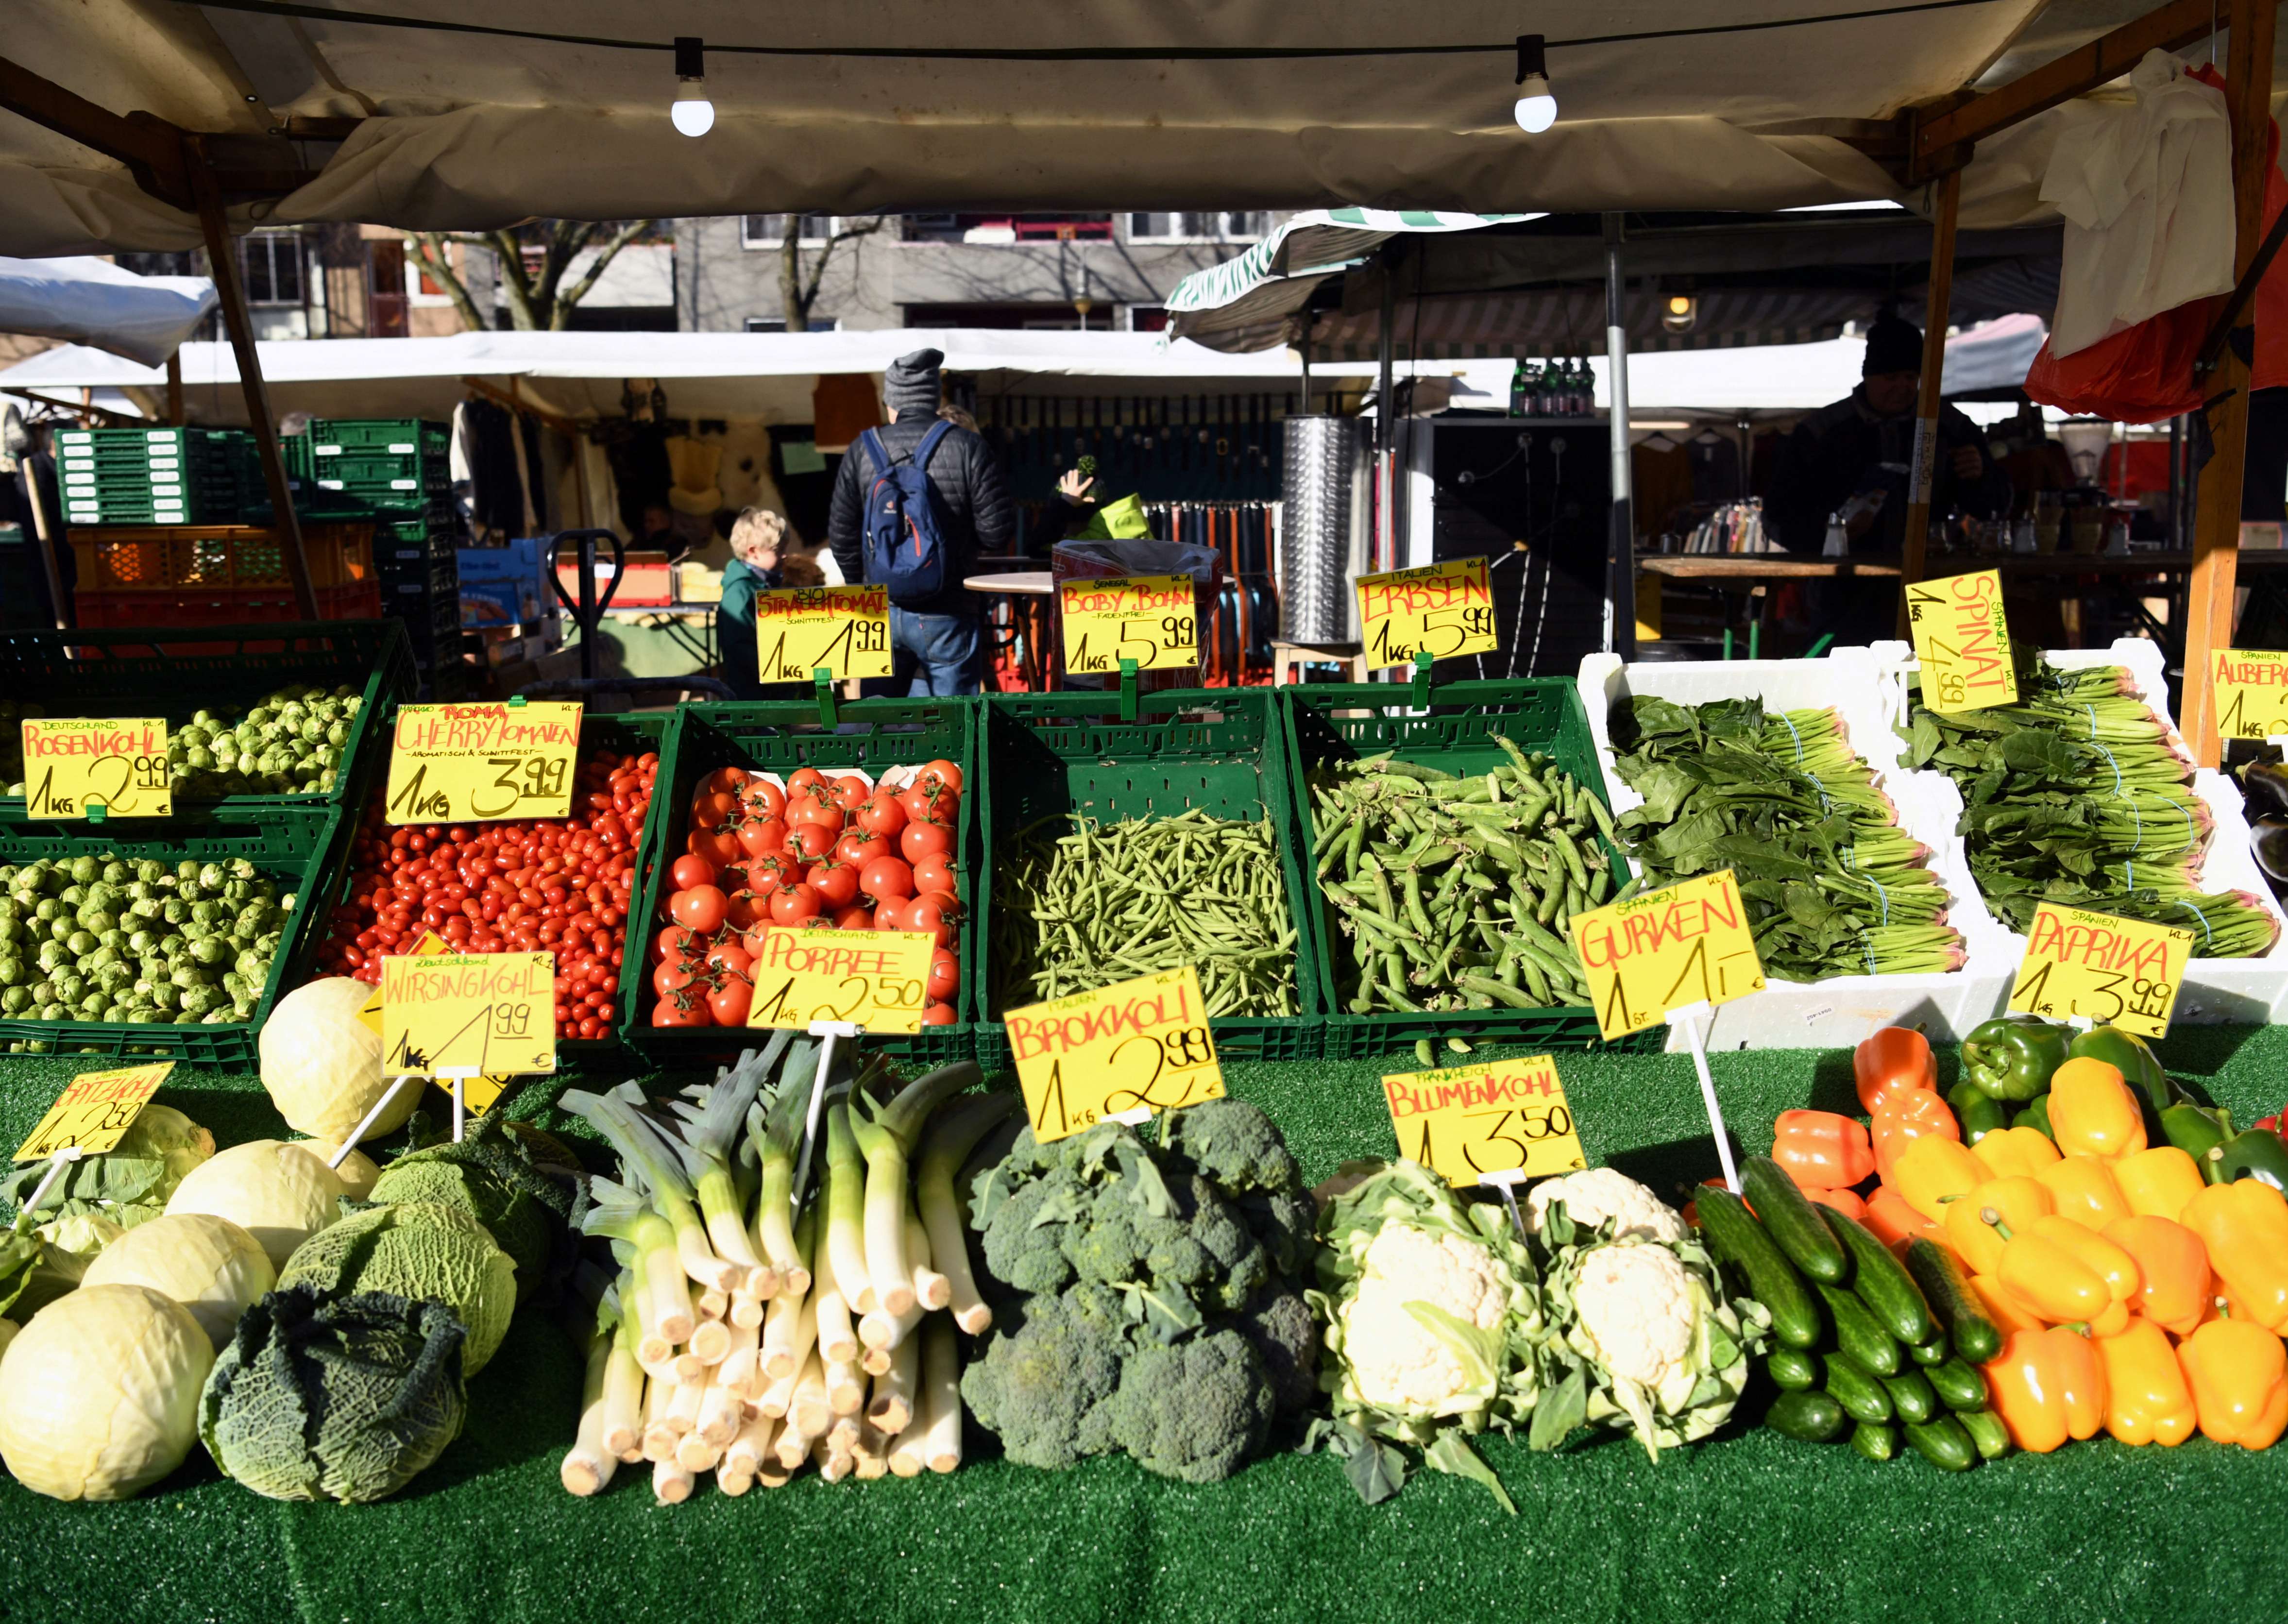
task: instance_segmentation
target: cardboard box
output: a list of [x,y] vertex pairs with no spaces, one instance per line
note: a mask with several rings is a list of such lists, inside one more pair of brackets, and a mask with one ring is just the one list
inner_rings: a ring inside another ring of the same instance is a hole
[[461,579],[466,581],[541,581],[544,569],[544,542],[540,538],[524,538],[509,541],[504,546],[460,549],[458,554]]
[[461,624],[465,628],[479,629],[511,626],[529,627],[542,619],[541,587],[532,580],[469,580],[465,576],[460,584]]
[[[664,551],[627,551],[624,573],[611,600],[611,608],[670,606],[673,601],[671,568]],[[567,594],[576,603],[580,594],[579,563],[576,554],[558,563],[558,578]],[[614,578],[615,563],[607,556],[596,560],[594,593],[600,600]]]

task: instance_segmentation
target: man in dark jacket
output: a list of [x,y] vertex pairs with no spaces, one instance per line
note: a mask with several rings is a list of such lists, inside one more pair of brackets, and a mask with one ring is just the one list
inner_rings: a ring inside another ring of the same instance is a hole
[[[999,467],[981,435],[956,425],[943,436],[926,468],[942,522],[941,540],[948,553],[945,585],[930,598],[891,606],[894,676],[864,684],[864,692],[888,694],[962,694],[980,692],[984,663],[983,598],[963,586],[980,552],[1007,551],[1015,528],[1015,511]],[[926,348],[902,357],[886,368],[884,391],[890,423],[878,436],[894,460],[910,458],[938,416],[942,352]],[[846,581],[865,580],[862,539],[866,493],[879,474],[860,441],[843,458],[833,491],[829,518],[828,543]]]

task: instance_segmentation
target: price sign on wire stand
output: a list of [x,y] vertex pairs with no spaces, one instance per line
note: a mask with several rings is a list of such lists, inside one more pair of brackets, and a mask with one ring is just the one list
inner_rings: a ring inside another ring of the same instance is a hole
[[1121,659],[1134,660],[1139,669],[1197,667],[1199,657],[1195,581],[1188,574],[1068,580],[1059,583],[1059,610],[1065,664],[1069,672],[1104,674],[1117,671]]
[[390,956],[382,961],[383,1068],[400,1076],[442,1078],[552,1072],[556,1069],[553,955],[540,952],[487,955],[442,954]]
[[1129,1120],[1225,1097],[1196,970],[1188,966],[1005,1012],[1007,1034],[1036,1140],[1050,1143],[1108,1119]]
[[41,818],[86,820],[91,817],[171,817],[173,812],[165,719],[150,718],[28,718],[20,725],[28,814]]
[[2288,652],[2229,649],[2213,652],[2210,669],[2214,696],[2213,703],[2220,739],[2264,740],[2288,733]]
[[401,706],[396,714],[384,812],[390,825],[568,817],[570,810],[583,708],[577,701],[506,701]]
[[75,1076],[15,1152],[12,1160],[19,1162],[47,1159],[68,1148],[90,1156],[114,1150],[174,1067],[172,1060]]
[[2079,1016],[2157,1040],[2165,1036],[2194,944],[2192,931],[2043,903],[2036,911],[2006,1009],[2062,1021]]
[[775,927],[762,932],[761,951],[750,968],[753,986],[747,1026],[809,1031],[816,1022],[832,1022],[881,1034],[913,1034],[921,1031],[929,969],[937,944],[933,933],[789,929]]
[[759,678],[766,683],[809,682],[819,669],[828,670],[835,680],[887,677],[893,673],[887,587],[878,583],[768,590],[757,594],[755,607]]
[[1583,1169],[1586,1160],[1553,1057],[1541,1056],[1490,1064],[1384,1076],[1381,1080],[1402,1155],[1430,1168],[1450,1184],[1466,1189],[1508,1173],[1534,1177]]
[[1499,645],[1485,558],[1447,559],[1429,566],[1356,577],[1355,589],[1368,666],[1375,668],[1411,664],[1420,651],[1440,659],[1498,651]]
[[1909,585],[1906,596],[1914,648],[1920,667],[1922,702],[1934,711],[1952,713],[2016,702],[2017,690],[1998,570],[1988,570]]
[[[512,1075],[479,1075],[465,1079],[462,1093],[466,1107],[481,1114],[498,1100],[513,1081]],[[383,993],[377,985],[359,1011],[359,1019],[378,1036],[382,1031]],[[426,931],[409,952],[415,955],[444,955],[452,953],[452,947],[434,931]]]

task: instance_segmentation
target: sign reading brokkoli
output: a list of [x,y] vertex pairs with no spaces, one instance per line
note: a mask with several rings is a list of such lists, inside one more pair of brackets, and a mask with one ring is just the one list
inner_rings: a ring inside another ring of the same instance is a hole
[[1735,875],[1728,870],[1699,876],[1571,917],[1571,935],[1585,974],[1602,1035],[1609,1040],[1659,1025],[1671,1011],[1704,1002],[1714,1006],[1763,990],[1765,979]]
[[1488,560],[1480,557],[1450,559],[1423,566],[1356,577],[1355,590],[1369,666],[1378,668],[1411,663],[1419,651],[1441,659],[1497,651],[1499,646],[1490,587]]
[[753,987],[747,1023],[750,1027],[775,1027],[807,1031],[814,1021],[849,1022],[875,1034],[912,1034],[921,1031],[928,973],[937,939],[931,933],[773,928],[761,931],[760,951],[750,967]]
[[1922,702],[1931,710],[1951,713],[2016,702],[2017,690],[1998,569],[1988,570],[1908,585],[1906,593],[1913,644],[1920,667]]
[[760,680],[767,682],[809,682],[819,669],[828,669],[837,680],[887,677],[893,673],[887,587],[877,583],[811,587],[759,592],[755,600],[756,632]]
[[1383,1076],[1381,1080],[1402,1155],[1428,1167],[1456,1187],[1472,1187],[1489,1176],[1517,1172],[1530,1178],[1582,1169],[1586,1160],[1553,1057],[1542,1056],[1493,1064]]
[[402,705],[396,715],[385,799],[385,820],[393,825],[568,817],[583,709],[577,701],[536,701]]
[[141,718],[43,718],[23,720],[21,729],[28,812],[33,817],[85,820],[97,809],[116,817],[171,817],[171,779],[167,753],[167,725],[163,717]]
[[383,1068],[392,1075],[508,1074],[555,1071],[554,955],[548,952],[485,955],[436,954],[387,956],[381,963]]
[[2027,946],[2005,1009],[2061,1020],[2077,1015],[2157,1040],[2165,1036],[2194,944],[2191,930],[2043,903],[2029,925]]
[[1006,1030],[1036,1141],[1048,1143],[1132,1111],[1167,1112],[1225,1096],[1196,967],[1186,966],[1005,1012]]
[[1195,582],[1188,574],[1067,580],[1059,583],[1059,609],[1066,669],[1075,673],[1108,673],[1117,669],[1122,659],[1134,660],[1140,670],[1199,665]]

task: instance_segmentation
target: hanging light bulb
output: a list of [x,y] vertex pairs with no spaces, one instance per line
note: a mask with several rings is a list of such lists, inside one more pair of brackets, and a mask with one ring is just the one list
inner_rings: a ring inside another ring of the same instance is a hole
[[1672,293],[1665,297],[1663,304],[1662,324],[1666,331],[1680,334],[1691,330],[1697,322],[1696,297],[1689,294]]
[[674,40],[675,70],[679,83],[671,109],[671,123],[680,133],[694,139],[705,135],[712,127],[716,113],[705,92],[703,76],[703,45],[697,36],[676,36]]
[[1549,130],[1557,119],[1557,105],[1546,72],[1544,36],[1536,34],[1517,36],[1518,66],[1516,82],[1521,90],[1513,109],[1516,124],[1528,134],[1537,134]]

